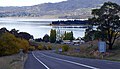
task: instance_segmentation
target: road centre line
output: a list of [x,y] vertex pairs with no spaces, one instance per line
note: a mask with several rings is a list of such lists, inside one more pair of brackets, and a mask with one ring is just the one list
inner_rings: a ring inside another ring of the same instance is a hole
[[32,53],[33,57],[40,63],[47,69],[51,69],[46,65],[39,59],[35,56],[33,52]]
[[46,55],[42,53],[38,53],[41,54],[44,56],[54,59],[66,62],[70,63],[81,66],[92,69],[101,69],[99,68],[98,68],[91,66],[79,63],[71,61],[58,58]]

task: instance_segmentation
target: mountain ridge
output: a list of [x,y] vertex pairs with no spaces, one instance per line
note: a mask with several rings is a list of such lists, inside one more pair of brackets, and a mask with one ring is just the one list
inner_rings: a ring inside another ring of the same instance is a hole
[[109,1],[114,2],[118,4],[120,4],[120,0],[90,0],[92,1],[88,0],[67,0],[69,1],[64,1],[56,3],[45,3],[31,6],[15,7],[0,7],[0,17],[43,17],[48,18],[46,17],[57,18],[87,18],[91,17],[91,9],[94,8],[100,7],[102,3],[103,4],[105,2]]

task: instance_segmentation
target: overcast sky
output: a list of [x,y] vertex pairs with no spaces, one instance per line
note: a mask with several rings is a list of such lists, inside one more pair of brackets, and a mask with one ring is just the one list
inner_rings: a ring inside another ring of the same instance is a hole
[[37,5],[38,4],[52,2],[53,3],[58,2],[65,1],[67,0],[0,0],[0,6],[26,6]]

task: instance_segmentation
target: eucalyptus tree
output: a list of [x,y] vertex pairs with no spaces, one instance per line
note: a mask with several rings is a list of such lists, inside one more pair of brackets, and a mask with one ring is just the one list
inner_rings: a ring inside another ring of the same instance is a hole
[[[91,24],[92,25],[96,25],[99,27],[97,28],[99,32],[100,31],[101,31],[103,36],[104,36],[104,32],[105,33],[107,33],[107,35],[106,39],[104,39],[109,46],[110,51],[112,49],[114,44],[116,40],[116,39],[120,37],[120,15],[119,17],[120,10],[120,6],[118,4],[110,2],[106,2],[100,7],[102,8],[97,9],[93,9],[92,11],[92,15],[94,15],[94,17],[89,19],[89,21],[91,21],[90,25]],[[104,38],[106,37],[102,37]]]

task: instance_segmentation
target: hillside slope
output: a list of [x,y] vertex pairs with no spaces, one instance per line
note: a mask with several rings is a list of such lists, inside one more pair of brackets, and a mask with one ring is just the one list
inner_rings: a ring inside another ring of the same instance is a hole
[[114,2],[118,4],[120,4],[120,0],[90,0],[92,1],[88,0],[67,0],[69,1],[65,1],[57,3],[48,3],[40,4],[32,6],[16,7],[0,7],[0,17],[42,17],[49,18],[47,17],[56,18],[86,18],[91,17],[90,12],[91,14],[91,9],[93,8],[100,7],[102,3],[103,4],[105,2],[109,1]]

